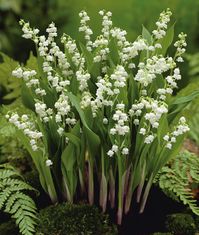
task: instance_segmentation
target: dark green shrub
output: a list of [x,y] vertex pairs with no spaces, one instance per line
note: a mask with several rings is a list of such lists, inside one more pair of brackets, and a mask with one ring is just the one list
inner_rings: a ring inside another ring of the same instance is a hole
[[0,225],[0,234],[3,235],[18,235],[19,233],[18,228],[16,226],[14,221],[12,220],[9,221],[1,224]]
[[103,235],[101,234],[107,235],[111,235],[118,234],[115,226],[111,224],[108,216],[100,213],[98,207],[90,206],[85,204],[79,205],[73,205],[66,203],[62,203],[64,204],[59,204],[55,206],[50,206],[40,211],[39,216],[39,222],[38,231],[37,235],[78,235],[82,234],[89,235],[87,234]]
[[195,222],[193,218],[190,214],[181,213],[178,213],[174,214],[168,215],[165,223],[166,229],[170,232],[174,233],[176,235],[194,235],[196,231],[196,227]]
[[199,216],[195,216],[195,223],[197,231],[199,231]]

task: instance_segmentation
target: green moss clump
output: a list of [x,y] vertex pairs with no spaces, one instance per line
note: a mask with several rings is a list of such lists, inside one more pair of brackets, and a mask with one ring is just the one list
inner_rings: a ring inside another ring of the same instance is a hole
[[173,233],[167,232],[156,232],[151,235],[173,235]]
[[10,220],[10,221],[2,223],[1,225],[0,223],[0,235],[18,235],[19,233],[17,226],[16,226],[14,221],[12,220]]
[[37,235],[81,235],[88,235],[92,234],[99,235],[114,235],[118,234],[117,230],[115,225],[111,224],[108,216],[100,213],[98,207],[90,206],[86,204],[77,205],[73,205],[66,203],[62,203],[64,204],[59,204],[54,206],[50,206],[46,208],[41,210],[39,214],[39,223],[37,231]]
[[167,216],[167,218],[165,222],[166,229],[170,232],[174,233],[175,234],[192,235],[194,235],[196,231],[196,227],[195,222],[193,218],[190,214],[180,213],[175,213],[177,214],[172,214]]
[[195,222],[197,231],[199,231],[199,216],[195,215],[194,218],[195,216]]

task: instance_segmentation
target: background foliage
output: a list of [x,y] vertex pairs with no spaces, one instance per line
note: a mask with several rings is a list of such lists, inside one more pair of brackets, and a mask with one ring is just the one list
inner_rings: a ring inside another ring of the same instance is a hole
[[95,34],[99,34],[100,28],[100,17],[96,17],[96,13],[101,9],[111,10],[113,14],[113,20],[114,24],[127,30],[131,40],[135,39],[137,35],[141,33],[141,29],[140,25],[144,24],[150,31],[154,23],[161,11],[169,7],[172,11],[174,16],[172,21],[177,21],[176,35],[182,31],[186,32],[188,35],[188,50],[193,52],[195,50],[199,48],[198,39],[198,29],[199,25],[198,20],[199,6],[199,2],[194,0],[161,0],[161,5],[159,0],[153,0],[149,1],[143,0],[124,0],[126,1],[104,0],[91,1],[89,0],[48,0],[44,1],[40,0],[32,0],[28,1],[22,0],[0,0],[0,50],[21,61],[24,61],[28,58],[30,49],[33,49],[33,44],[29,42],[24,43],[20,36],[21,32],[18,22],[21,17],[26,21],[30,21],[31,25],[36,26],[43,31],[48,24],[52,21],[54,21],[58,27],[60,35],[64,32],[77,39],[79,20],[77,14],[84,8],[92,18],[91,27],[96,29]]

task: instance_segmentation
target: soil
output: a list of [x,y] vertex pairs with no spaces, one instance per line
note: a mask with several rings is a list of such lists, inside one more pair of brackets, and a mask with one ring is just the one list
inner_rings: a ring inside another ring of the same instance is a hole
[[186,139],[184,142],[183,147],[183,149],[185,149],[199,156],[199,147],[194,141],[190,139]]
[[186,208],[181,204],[169,198],[157,187],[153,186],[151,190],[151,192],[147,202],[145,210],[143,214],[139,214],[138,209],[139,211],[139,206],[137,205],[132,205],[131,212],[130,210],[129,214],[124,217],[123,220],[122,226],[119,227],[119,235],[149,235],[155,232],[166,232],[165,229],[165,220],[167,215],[169,214],[181,212],[185,211]]

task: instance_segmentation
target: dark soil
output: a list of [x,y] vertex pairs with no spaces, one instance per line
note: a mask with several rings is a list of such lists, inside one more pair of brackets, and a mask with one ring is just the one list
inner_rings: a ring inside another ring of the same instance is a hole
[[151,188],[151,192],[147,202],[145,210],[143,214],[139,214],[139,206],[134,204],[131,209],[131,210],[128,215],[126,215],[123,219],[122,227],[121,225],[119,228],[119,234],[122,235],[148,235],[154,232],[166,232],[165,229],[165,223],[166,215],[173,213],[181,212],[185,210],[185,207],[181,204],[177,202],[174,201],[166,196],[159,188],[155,187]]

